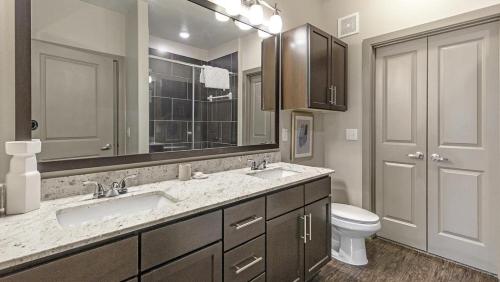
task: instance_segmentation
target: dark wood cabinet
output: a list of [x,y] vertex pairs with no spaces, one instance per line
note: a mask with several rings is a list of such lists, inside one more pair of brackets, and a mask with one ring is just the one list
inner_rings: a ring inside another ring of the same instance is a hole
[[268,281],[304,281],[304,243],[303,239],[305,230],[303,220],[304,210],[301,208],[273,219],[267,222],[267,232],[266,236],[267,254],[267,260],[266,275]]
[[28,281],[98,281],[122,281],[132,277],[138,274],[138,239],[136,235],[134,237],[122,240],[89,250],[72,255],[44,264],[1,278],[0,281],[5,282]]
[[71,251],[49,261],[41,262],[7,273],[0,274],[0,281],[178,281],[288,281],[309,281],[330,259],[330,177],[325,177],[317,180],[299,183],[240,203],[229,205],[167,224],[161,224],[140,230],[102,245],[84,249],[77,252]]
[[282,33],[282,109],[303,110],[324,110],[347,111],[347,44],[316,27],[307,24]]
[[219,243],[206,247],[201,250],[186,256],[159,268],[153,270],[141,276],[141,281],[147,282],[164,281],[173,281],[196,282],[206,281],[211,282],[222,281],[222,243]]
[[323,266],[331,260],[331,236],[330,213],[330,198],[325,198],[316,202],[306,206],[304,212],[307,217],[307,242],[305,245],[305,279],[308,280],[314,276],[321,268]]

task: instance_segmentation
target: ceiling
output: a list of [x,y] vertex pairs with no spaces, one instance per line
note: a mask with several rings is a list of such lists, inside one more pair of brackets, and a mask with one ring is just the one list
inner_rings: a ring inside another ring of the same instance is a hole
[[80,1],[84,2],[100,7],[117,12],[122,14],[126,14],[131,7],[136,7],[135,2],[136,4],[136,0],[82,0]]
[[[149,24],[150,34],[154,36],[166,39],[206,50],[211,49],[225,43],[254,32],[254,30],[244,31],[240,30],[232,21],[222,22],[216,20],[214,12],[198,5],[185,0],[149,0]],[[178,36],[180,31],[186,31],[190,33],[189,39],[183,39]]]

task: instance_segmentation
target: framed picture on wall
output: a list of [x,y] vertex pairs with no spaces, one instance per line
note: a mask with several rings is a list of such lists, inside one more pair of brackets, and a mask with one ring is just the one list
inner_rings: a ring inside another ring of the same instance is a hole
[[292,112],[292,138],[291,159],[294,160],[311,159],[313,156],[313,141],[314,119],[312,113],[302,112]]

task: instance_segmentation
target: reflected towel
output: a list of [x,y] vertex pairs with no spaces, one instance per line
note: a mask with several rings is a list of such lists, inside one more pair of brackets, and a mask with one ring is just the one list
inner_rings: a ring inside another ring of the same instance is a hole
[[205,88],[212,88],[221,89],[225,90],[230,88],[230,82],[229,71],[225,69],[221,68],[213,67],[204,65],[200,73],[200,82],[205,84]]

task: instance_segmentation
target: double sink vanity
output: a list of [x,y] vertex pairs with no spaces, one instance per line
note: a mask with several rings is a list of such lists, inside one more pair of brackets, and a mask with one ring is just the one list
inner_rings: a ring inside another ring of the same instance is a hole
[[307,281],[318,272],[320,268],[330,260],[330,177],[332,170],[285,163],[275,163],[262,170],[238,169],[210,174],[207,179],[194,179],[187,181],[173,180],[131,187],[126,194],[110,198],[94,199],[93,195],[84,195],[42,202],[41,209],[25,214],[0,219],[0,228],[3,234],[0,240],[0,281],[62,281],[70,279],[77,281]]

